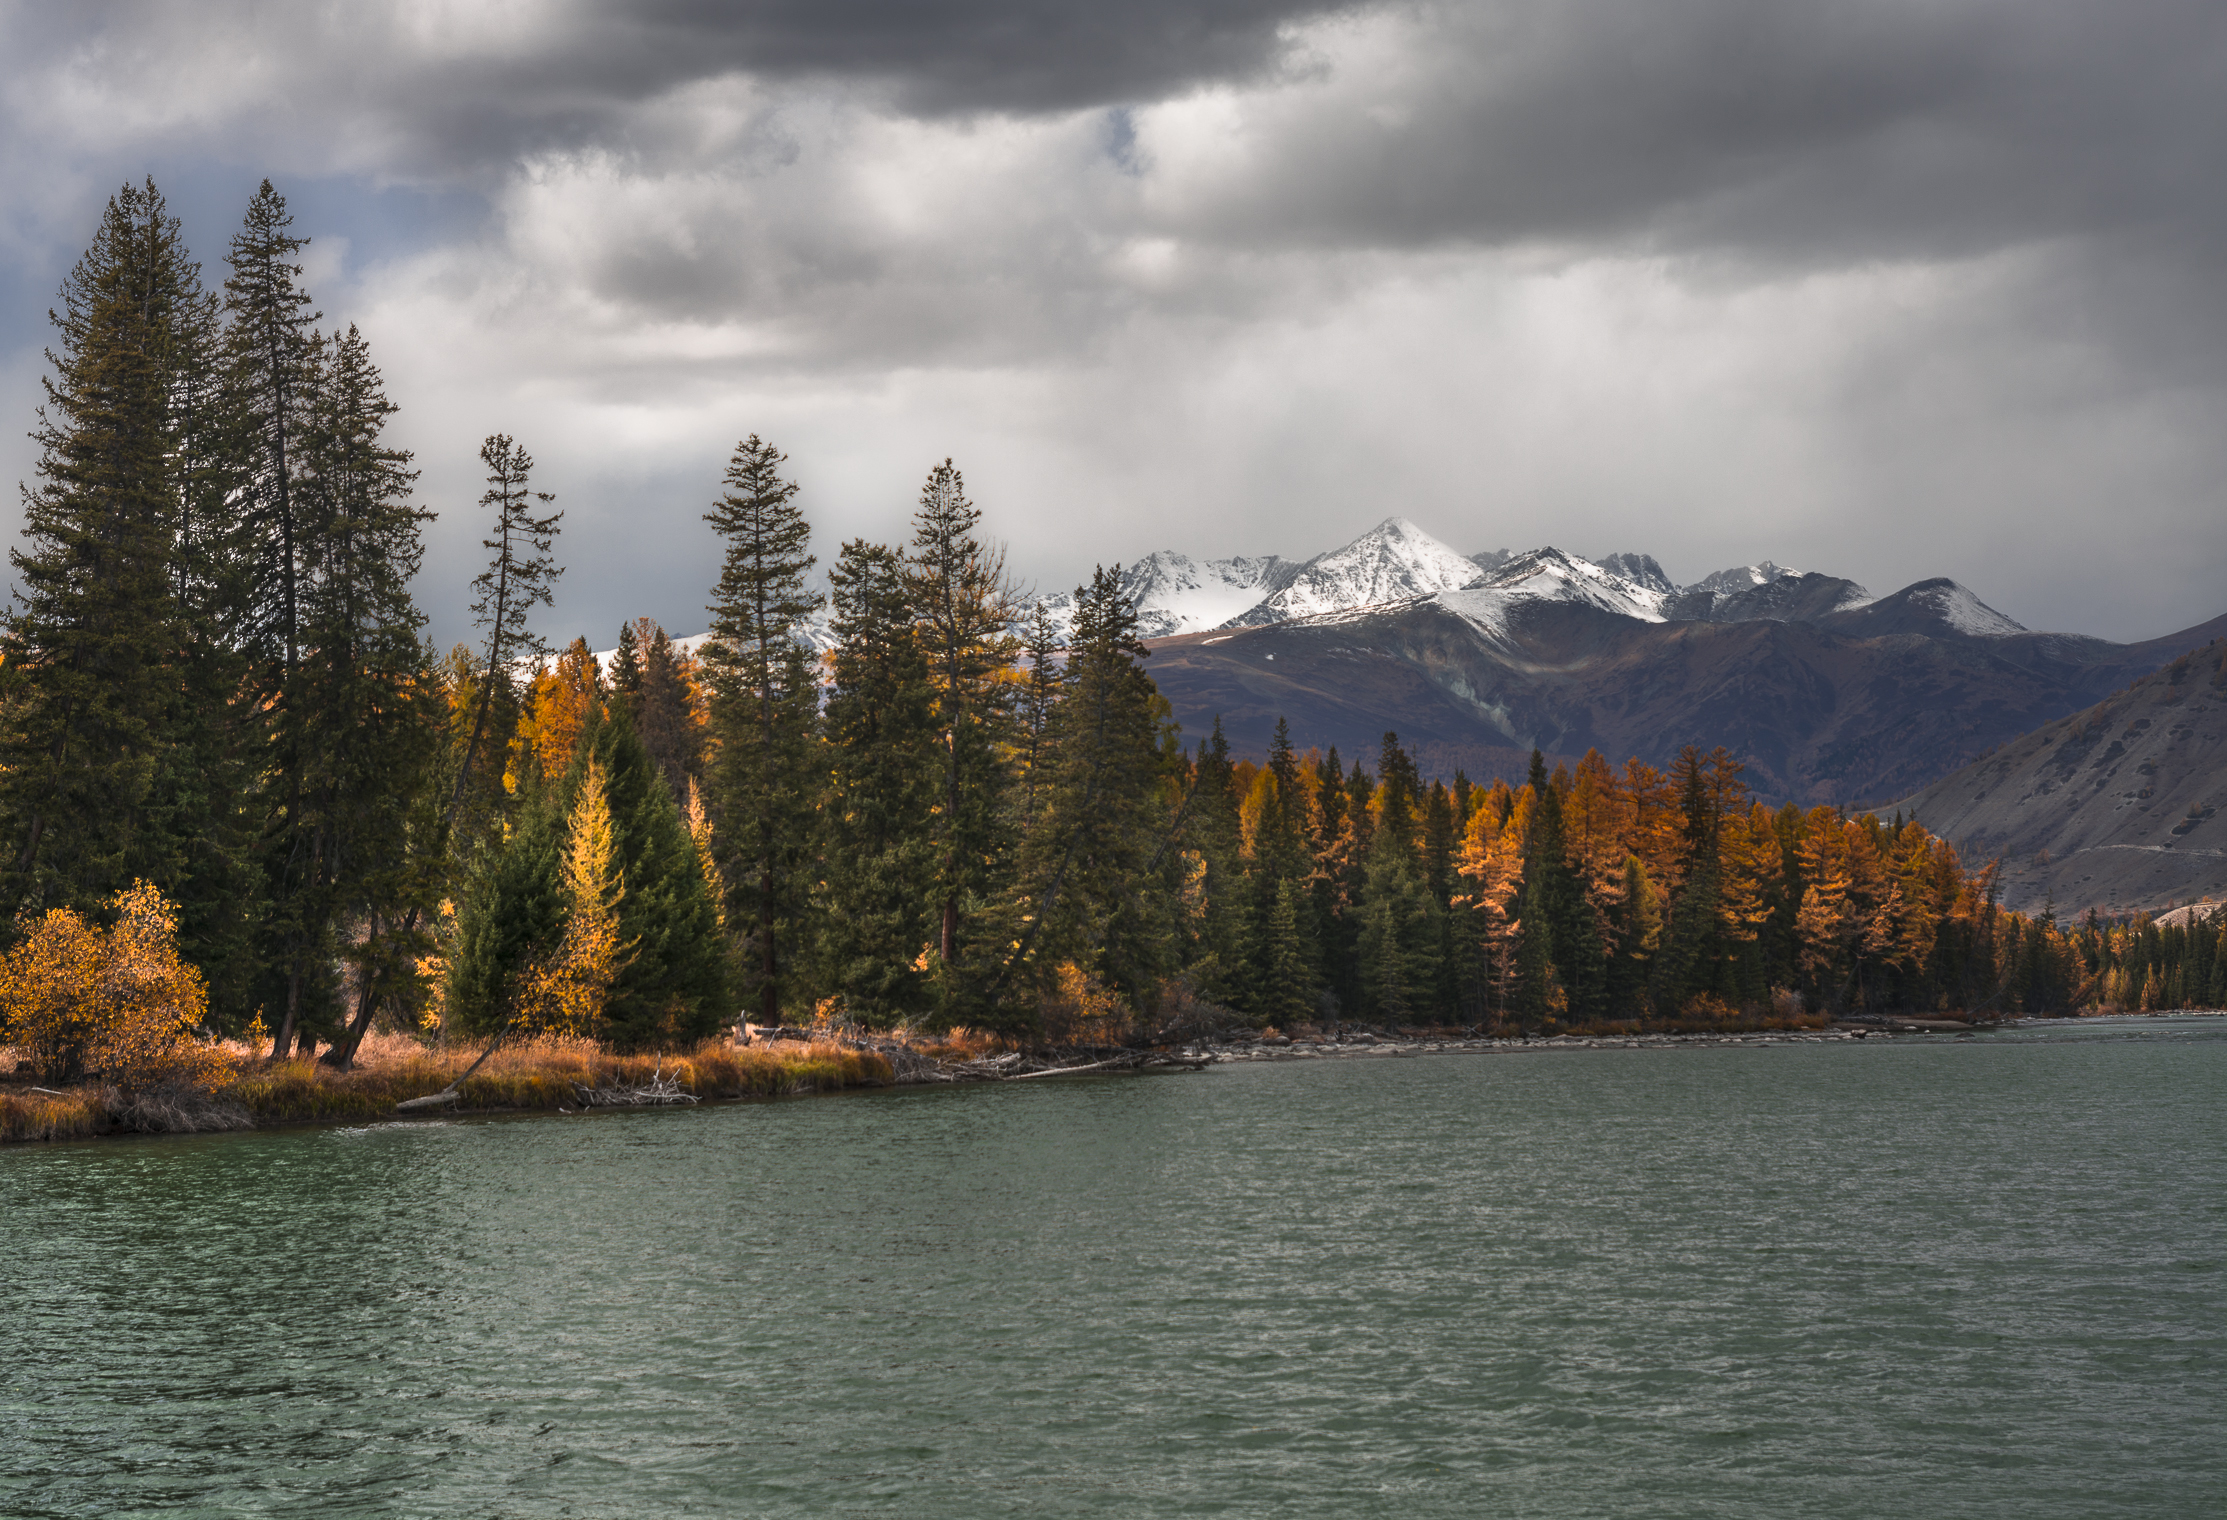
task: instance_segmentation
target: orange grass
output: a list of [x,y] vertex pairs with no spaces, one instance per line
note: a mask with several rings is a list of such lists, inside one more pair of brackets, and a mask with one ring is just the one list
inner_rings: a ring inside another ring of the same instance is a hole
[[[544,1036],[504,1046],[479,1067],[460,1087],[459,1106],[466,1109],[551,1109],[578,1105],[577,1087],[640,1086],[661,1073],[700,1098],[771,1096],[885,1085],[894,1078],[888,1063],[878,1055],[825,1042],[742,1047],[716,1039],[683,1054],[613,1054],[589,1040]],[[367,1038],[353,1070],[342,1072],[300,1060],[245,1065],[222,1095],[238,1102],[261,1122],[362,1118],[389,1113],[399,1101],[438,1092],[477,1058],[482,1046],[475,1044],[436,1050],[399,1035]]]
[[[889,1085],[894,1073],[884,1057],[829,1041],[745,1047],[713,1039],[683,1054],[614,1054],[584,1039],[544,1037],[500,1048],[461,1085],[458,1107],[469,1110],[545,1110],[579,1105],[576,1087],[642,1086],[660,1073],[701,1098],[769,1097]],[[432,1049],[407,1036],[373,1034],[361,1046],[355,1067],[343,1073],[304,1058],[270,1062],[236,1044],[220,1047],[228,1070],[213,1095],[245,1110],[257,1124],[365,1120],[392,1115],[397,1102],[438,1092],[478,1058],[482,1044]],[[100,1088],[86,1086],[57,1096],[0,1088],[0,1141],[66,1140],[113,1129]]]
[[81,1087],[56,1095],[22,1092],[0,1092],[0,1141],[44,1141],[79,1138],[99,1133],[109,1126],[99,1090]]

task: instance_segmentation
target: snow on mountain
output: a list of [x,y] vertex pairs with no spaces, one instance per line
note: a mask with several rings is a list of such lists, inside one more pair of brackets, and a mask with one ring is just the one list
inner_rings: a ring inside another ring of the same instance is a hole
[[1771,584],[1784,577],[1802,573],[1765,560],[1749,566],[1731,568],[1717,572],[1678,590],[1686,592],[1706,591],[1724,595],[1737,593],[1758,586]]
[[[669,640],[676,654],[700,656],[704,646],[710,641],[712,636],[708,631],[680,638],[673,638]],[[591,652],[602,674],[606,679],[610,678],[618,651],[615,646],[611,649]]]
[[1608,555],[1595,562],[1599,567],[1647,590],[1668,596],[1680,590],[1654,558],[1645,554],[1624,553]]
[[[1872,605],[1877,599],[1852,581],[1788,569],[1768,560],[1719,571],[1681,588],[1649,554],[1617,553],[1593,561],[1549,546],[1527,551],[1492,550],[1465,557],[1403,517],[1393,516],[1349,543],[1301,563],[1271,555],[1202,560],[1169,549],[1148,555],[1123,569],[1121,585],[1138,610],[1140,635],[1154,639],[1218,629],[1252,628],[1288,621],[1343,622],[1389,604],[1431,599],[1495,640],[1508,634],[1508,612],[1518,604],[1542,601],[1573,602],[1644,622],[1761,619],[1801,621]],[[1922,623],[1943,624],[1967,636],[1996,637],[2027,631],[1952,580],[1921,582],[1890,600],[1915,612]],[[830,613],[825,607],[800,623],[797,632],[816,654],[835,647]],[[1042,597],[1062,641],[1069,635],[1076,600],[1072,591]],[[708,633],[675,640],[676,648],[697,654]],[[615,649],[596,655],[607,672]]]
[[[1583,604],[1645,622],[1665,622],[1664,603],[1675,591],[1651,557],[1618,555],[1613,563],[1592,561],[1549,547],[1507,556],[1496,572],[1476,584],[1442,592],[1429,599],[1497,643],[1509,635],[1509,611],[1521,603],[1548,601]],[[1624,572],[1633,570],[1646,577],[1644,581]]]
[[[1296,567],[1290,561],[1271,555],[1200,561],[1176,551],[1158,551],[1123,569],[1122,587],[1138,610],[1140,635],[1150,639],[1219,628],[1281,588]],[[1058,592],[1041,599],[1063,637],[1067,636],[1076,606],[1073,592]]]
[[2029,631],[2024,626],[1983,603],[1971,591],[1954,581],[1946,579],[1914,587],[1910,595],[1911,603],[1925,605],[1959,633],[1980,637],[1997,637]]
[[1474,584],[1485,577],[1480,566],[1401,517],[1391,517],[1350,543],[1300,565],[1285,585],[1257,604],[1219,626],[1248,627],[1428,596]]
[[1868,605],[1874,598],[1864,587],[1842,578],[1795,570],[1766,561],[1719,571],[1680,589],[1665,604],[1666,615],[1673,620],[1805,620],[1834,611],[1844,611]]
[[[1647,585],[1601,563],[1569,555],[1550,546],[1514,557],[1485,583],[1485,588],[1499,593],[1509,600],[1552,600],[1582,603],[1643,621],[1664,622],[1663,603],[1671,589]],[[1656,579],[1664,579],[1658,566],[1647,559]]]

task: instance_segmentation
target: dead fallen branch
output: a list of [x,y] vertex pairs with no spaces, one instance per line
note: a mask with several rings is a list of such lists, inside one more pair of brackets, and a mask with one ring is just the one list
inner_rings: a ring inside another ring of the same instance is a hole
[[692,1105],[700,1101],[698,1096],[683,1089],[676,1077],[663,1074],[661,1065],[646,1083],[633,1086],[604,1086],[588,1087],[574,1084],[573,1090],[584,1108],[604,1108]]

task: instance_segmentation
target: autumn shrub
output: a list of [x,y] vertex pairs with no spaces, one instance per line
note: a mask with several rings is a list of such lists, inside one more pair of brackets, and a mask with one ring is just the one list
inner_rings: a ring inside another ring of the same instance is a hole
[[1012,1049],[1013,1045],[1008,1037],[999,1033],[962,1026],[930,1034],[910,1034],[901,1030],[898,1035],[916,1053],[937,1061],[962,1062],[977,1060]]
[[1101,1045],[1117,1044],[1128,1037],[1133,1016],[1125,999],[1104,984],[1099,978],[1068,961],[1059,966],[1053,987],[1040,999],[1037,1012],[1039,1027],[1045,1038],[1054,1044]]
[[229,1075],[230,1063],[223,1052],[195,1035],[206,1014],[206,991],[199,972],[177,956],[175,910],[154,887],[142,882],[111,899],[116,922],[105,930],[67,909],[49,910],[0,962],[0,1029],[46,1079],[63,1083],[94,1079],[128,1094],[155,1090],[206,1091]]
[[1720,1027],[1729,1026],[1739,1019],[1739,1010],[1727,1001],[1713,994],[1699,993],[1687,999],[1680,1007],[1680,1019],[1688,1025],[1714,1025]]

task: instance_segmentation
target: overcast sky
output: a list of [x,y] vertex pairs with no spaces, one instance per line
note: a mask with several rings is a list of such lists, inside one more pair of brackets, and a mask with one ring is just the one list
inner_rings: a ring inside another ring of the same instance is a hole
[[846,536],[900,537],[927,468],[950,454],[1021,575],[1049,589],[1149,550],[1313,555],[1398,512],[1458,547],[1652,552],[1678,580],[1760,558],[1852,576],[1880,592],[1946,573],[2026,625],[2141,639],[2227,612],[2227,17],[2218,0],[1491,0],[1471,5],[922,0],[233,4],[0,4],[0,474],[25,478],[48,304],[120,181],[153,173],[212,279],[256,181],[268,174],[295,210],[319,307],[365,329],[438,513],[420,593],[442,641],[466,635],[464,585],[480,566],[476,446],[491,431],[514,433],[565,510],[565,576],[548,634],[607,642],[630,613],[697,631],[717,552],[702,515],[737,438],[756,431],[788,451],[824,560]]

